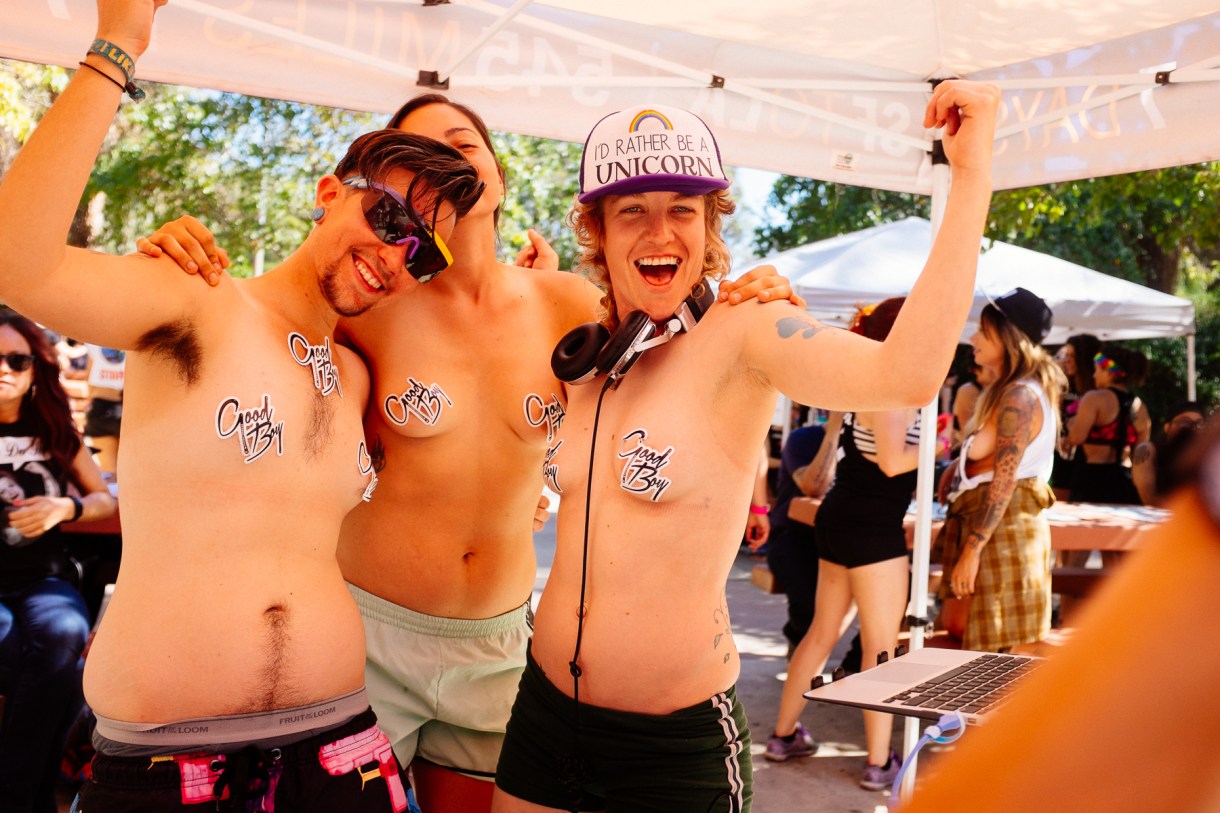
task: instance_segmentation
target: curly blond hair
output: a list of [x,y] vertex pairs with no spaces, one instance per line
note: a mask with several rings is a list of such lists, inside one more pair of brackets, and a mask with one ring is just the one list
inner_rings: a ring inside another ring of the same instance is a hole
[[[619,322],[605,255],[605,226],[603,204],[608,195],[587,203],[576,203],[568,215],[567,223],[573,230],[581,251],[575,268],[606,293],[601,300],[600,321],[613,331]],[[702,196],[705,203],[705,248],[702,279],[721,280],[729,273],[731,262],[731,254],[721,235],[723,218],[735,212],[736,204],[727,190],[715,190]]]

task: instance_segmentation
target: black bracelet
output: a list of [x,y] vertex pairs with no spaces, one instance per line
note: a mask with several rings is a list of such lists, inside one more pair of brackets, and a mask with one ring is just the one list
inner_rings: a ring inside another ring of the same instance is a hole
[[78,63],[81,67],[88,68],[93,71],[102,76],[117,86],[122,91],[126,90],[123,84],[105,72],[84,61]]
[[78,497],[69,495],[69,499],[73,502],[74,508],[73,514],[69,520],[69,522],[75,522],[81,518],[83,511],[83,503]]
[[117,86],[136,102],[142,101],[146,96],[145,91],[140,88],[131,80],[125,85],[116,80],[111,76],[85,61],[77,63],[82,67],[88,68],[109,80]]

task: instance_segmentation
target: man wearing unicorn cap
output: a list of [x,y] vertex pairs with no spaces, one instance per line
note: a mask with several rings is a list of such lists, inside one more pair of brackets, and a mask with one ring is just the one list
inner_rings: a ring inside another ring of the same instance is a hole
[[885,343],[824,327],[791,302],[754,302],[731,308],[714,306],[705,286],[728,272],[729,254],[720,236],[721,220],[734,209],[714,136],[698,116],[664,107],[635,108],[606,116],[593,129],[585,145],[579,201],[571,216],[589,276],[604,290],[602,322],[577,328],[558,345],[551,362],[558,378],[574,383],[551,463],[561,495],[555,561],[536,615],[535,633],[498,766],[494,811],[590,810],[745,811],[751,806],[750,735],[733,688],[740,668],[723,587],[741,540],[740,520],[749,505],[759,446],[769,426],[777,393],[835,410],[884,410],[923,405],[935,396],[949,366],[972,299],[976,262],[991,192],[990,163],[998,91],[992,86],[954,80],[937,85],[925,114],[925,127],[941,127],[953,183],[945,218],[926,265]]

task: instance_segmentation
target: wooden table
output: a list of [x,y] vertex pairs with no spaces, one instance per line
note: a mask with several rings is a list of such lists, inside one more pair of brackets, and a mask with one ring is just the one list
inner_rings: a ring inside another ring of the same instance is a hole
[[[1139,547],[1151,531],[1170,516],[1168,510],[1143,506],[1058,502],[1045,512],[1051,528],[1052,547],[1057,550],[1132,550]],[[809,525],[814,525],[820,499],[797,496],[790,502],[788,518]],[[904,522],[909,547],[913,546],[915,515],[909,510]],[[943,510],[938,508],[932,522],[933,539],[943,523]]]

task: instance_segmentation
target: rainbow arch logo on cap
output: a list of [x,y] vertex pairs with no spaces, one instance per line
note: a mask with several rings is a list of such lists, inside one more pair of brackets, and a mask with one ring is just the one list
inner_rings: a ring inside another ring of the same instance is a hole
[[643,110],[634,117],[629,127],[629,132],[637,132],[644,122],[650,118],[658,120],[665,130],[673,130],[673,126],[669,119],[663,114],[655,110],[648,109]]

